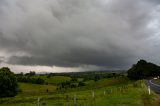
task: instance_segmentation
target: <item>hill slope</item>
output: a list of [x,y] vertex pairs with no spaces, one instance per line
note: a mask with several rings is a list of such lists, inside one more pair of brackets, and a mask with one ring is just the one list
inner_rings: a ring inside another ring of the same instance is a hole
[[141,60],[136,63],[138,64],[133,65],[132,68],[129,69],[127,73],[128,73],[128,77],[131,79],[137,79],[135,80],[139,79],[142,79],[150,77],[159,76],[160,74],[160,66],[154,64],[149,62],[146,62],[145,60]]

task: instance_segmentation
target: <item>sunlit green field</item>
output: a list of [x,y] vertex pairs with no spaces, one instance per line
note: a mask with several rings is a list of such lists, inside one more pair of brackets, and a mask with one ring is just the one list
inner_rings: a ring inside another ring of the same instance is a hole
[[[128,80],[127,78],[112,78],[110,79],[103,79],[96,82],[92,81],[88,81],[86,86],[77,88],[69,89],[64,92],[57,90],[56,89],[57,86],[53,85],[43,85],[33,84],[19,83],[19,87],[23,90],[16,97],[10,98],[6,98],[0,99],[0,106],[36,106],[37,104],[37,99],[39,96],[40,100],[40,106],[75,106],[73,105],[82,106],[158,106],[157,100],[160,98],[157,95],[152,92],[152,95],[149,96],[146,88],[142,81],[136,81],[138,82]],[[46,92],[46,89],[50,90],[48,91],[50,92]],[[57,77],[58,79],[61,77]],[[93,95],[94,92],[94,97]]]
[[46,82],[56,84],[67,81],[71,80],[71,78],[70,77],[60,76],[53,76],[55,77],[46,78]]
[[48,89],[48,93],[50,93],[55,92],[57,87],[54,85],[41,85],[37,84],[23,83],[19,83],[19,86],[22,91],[21,94],[20,92],[18,96],[22,96],[22,95],[26,96],[30,95],[28,96],[33,95],[39,95],[46,94],[47,93],[47,89]]
[[[66,81],[70,81],[72,79],[70,77],[64,76],[52,76],[49,78],[46,77],[48,76],[40,76],[40,77],[41,78],[45,80],[45,82],[52,84],[58,84]],[[39,77],[39,76],[36,76],[38,77]]]

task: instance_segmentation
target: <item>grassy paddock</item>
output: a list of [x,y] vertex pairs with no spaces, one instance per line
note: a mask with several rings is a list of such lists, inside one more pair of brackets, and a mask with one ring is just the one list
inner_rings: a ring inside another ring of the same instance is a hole
[[72,79],[70,77],[64,76],[52,76],[48,78],[47,77],[46,75],[42,76],[33,76],[34,78],[38,78],[39,77],[43,79],[43,81],[44,79],[46,83],[53,84],[58,84],[63,82],[70,81]]
[[[144,84],[143,81],[129,81],[128,79],[124,78],[119,78],[115,79],[104,79],[90,84],[84,87],[77,89],[71,89],[67,91],[65,92],[67,93],[44,93],[44,95],[38,94],[34,96],[32,95],[28,95],[24,93],[23,95],[19,94],[19,95],[13,98],[6,98],[0,99],[0,106],[35,106],[37,102],[37,97],[40,97],[41,105],[41,106],[45,105],[46,106],[74,106],[74,95],[76,95],[76,105],[79,106],[158,106],[160,105],[159,100],[160,100],[159,96],[155,94],[152,91],[151,95],[148,95],[148,93],[147,89]],[[21,87],[24,91],[26,88],[26,90],[35,88],[32,84],[30,88],[29,85],[21,84]],[[35,85],[37,90],[41,91],[43,89],[41,89],[40,85]],[[93,91],[94,93],[94,98],[93,95]],[[34,93],[35,91],[31,92]]]
[[46,77],[48,76],[41,76],[41,78],[45,80],[47,83],[54,84],[58,84],[63,82],[70,81],[72,79],[70,77],[64,76],[52,76],[49,78]]
[[16,96],[32,96],[46,94],[47,93],[47,89],[48,89],[48,93],[50,93],[55,92],[57,87],[53,85],[43,85],[37,84],[23,83],[19,83],[19,87],[22,91],[23,92],[19,93],[20,94]]

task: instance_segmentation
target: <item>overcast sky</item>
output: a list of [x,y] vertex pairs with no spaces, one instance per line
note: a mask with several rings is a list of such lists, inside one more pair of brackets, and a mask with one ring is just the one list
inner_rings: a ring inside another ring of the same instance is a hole
[[159,0],[0,0],[0,67],[7,66],[11,68],[15,72],[26,72],[32,70],[40,72],[41,71],[60,72],[92,70],[105,69],[128,69],[132,64],[136,63],[140,58],[160,65],[160,4]]

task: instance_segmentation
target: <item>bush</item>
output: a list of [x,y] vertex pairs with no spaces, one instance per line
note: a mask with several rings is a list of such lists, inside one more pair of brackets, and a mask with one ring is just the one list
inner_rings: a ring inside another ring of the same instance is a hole
[[85,83],[81,81],[78,83],[78,87],[83,86],[85,86]]
[[9,68],[5,67],[4,67],[0,69],[0,97],[12,97],[16,95],[18,91],[18,86],[15,74],[12,72],[11,72]]

